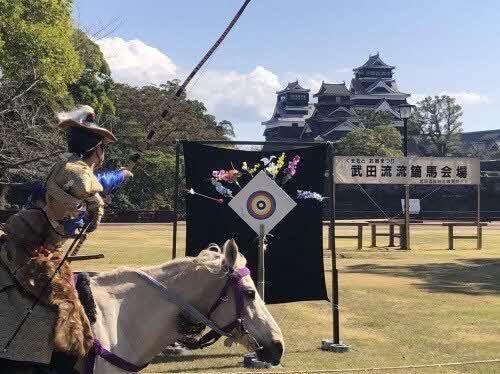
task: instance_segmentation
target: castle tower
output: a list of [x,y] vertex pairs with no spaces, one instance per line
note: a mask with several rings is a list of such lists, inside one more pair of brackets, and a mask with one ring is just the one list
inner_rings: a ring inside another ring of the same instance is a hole
[[399,91],[396,81],[393,76],[394,66],[387,65],[380,57],[379,53],[369,57],[368,60],[360,67],[353,69],[354,73],[350,88],[352,105],[354,109],[369,109],[388,112],[393,115],[395,126],[399,127],[403,124],[399,114],[398,105],[404,104],[410,95]]
[[305,125],[305,120],[312,114],[313,106],[309,104],[309,96],[310,90],[302,88],[297,80],[288,84],[286,88],[280,91],[276,92],[277,96],[277,100],[273,114],[271,119],[262,123],[265,128],[264,135],[267,141],[277,140],[282,141],[298,141]]

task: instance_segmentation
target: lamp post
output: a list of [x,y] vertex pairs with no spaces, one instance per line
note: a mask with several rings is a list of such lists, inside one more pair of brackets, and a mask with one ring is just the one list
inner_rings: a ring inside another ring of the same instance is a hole
[[403,132],[403,144],[404,156],[407,157],[408,155],[408,120],[410,117],[412,112],[413,106],[414,105],[408,104],[401,104],[403,105],[399,105],[399,110],[400,116],[403,120],[404,127]]
[[[400,116],[403,120],[404,127],[403,130],[403,148],[404,156],[408,158],[408,119],[410,118],[413,106],[409,104],[403,104],[399,106],[399,110]],[[407,182],[405,185],[405,231],[404,240],[399,247],[409,250],[410,248],[410,219],[409,196],[409,185]],[[407,169],[407,174],[409,171]]]

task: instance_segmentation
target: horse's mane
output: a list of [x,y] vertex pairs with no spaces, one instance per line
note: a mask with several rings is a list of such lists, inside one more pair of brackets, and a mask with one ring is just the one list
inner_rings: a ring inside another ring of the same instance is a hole
[[[153,275],[161,273],[163,277],[174,279],[192,271],[200,271],[205,270],[213,274],[217,274],[226,275],[224,264],[224,255],[218,245],[214,244],[210,244],[207,248],[201,251],[198,256],[188,256],[175,259],[162,264],[139,268]],[[102,273],[92,278],[102,285],[112,281],[116,282],[118,279],[127,277],[134,272],[133,268],[125,266],[106,272]],[[235,266],[238,269],[245,266],[247,261],[243,255],[239,254]]]

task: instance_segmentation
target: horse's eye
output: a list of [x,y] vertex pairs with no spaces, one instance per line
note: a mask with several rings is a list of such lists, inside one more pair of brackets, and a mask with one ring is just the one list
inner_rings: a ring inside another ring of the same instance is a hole
[[244,291],[245,296],[250,299],[253,300],[255,299],[255,291],[251,289],[249,289]]

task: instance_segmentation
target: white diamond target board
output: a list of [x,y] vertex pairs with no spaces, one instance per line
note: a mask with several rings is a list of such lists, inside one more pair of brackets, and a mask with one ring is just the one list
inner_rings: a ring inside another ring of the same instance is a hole
[[259,235],[260,224],[264,224],[264,234],[267,235],[296,205],[295,201],[272,179],[271,179],[263,169],[230,201],[228,205]]

